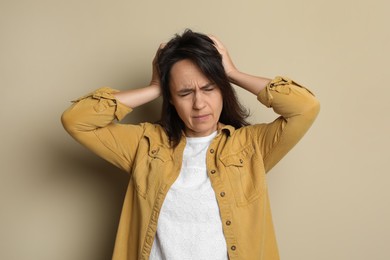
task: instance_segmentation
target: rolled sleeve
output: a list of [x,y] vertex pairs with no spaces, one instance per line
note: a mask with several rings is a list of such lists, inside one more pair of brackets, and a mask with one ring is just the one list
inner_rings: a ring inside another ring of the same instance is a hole
[[144,130],[142,126],[138,125],[119,124],[114,121],[123,119],[132,109],[117,101],[114,94],[120,91],[107,87],[97,89],[97,90],[72,101],[73,104],[62,114],[61,120],[63,125],[66,130],[73,138],[98,155],[129,173],[134,155],[135,149],[128,149],[130,146],[136,148]]
[[114,112],[113,114],[118,121],[122,120],[126,115],[132,111],[132,108],[128,107],[117,100],[114,94],[119,92],[119,90],[114,89],[107,87],[102,87],[90,93],[72,101],[74,103],[84,100],[89,100],[94,103],[93,107],[95,112],[99,113],[103,112],[109,108],[114,108]]
[[258,100],[267,107],[272,108],[276,113],[280,115],[277,119],[270,123],[257,125],[254,129],[260,144],[260,148],[262,152],[266,171],[269,171],[281,158],[285,156],[296,143],[300,140],[310,127],[318,115],[320,107],[319,102],[312,92],[308,89],[300,84],[286,77],[282,77],[278,76],[271,81],[267,85],[258,95]]
[[319,107],[319,103],[314,94],[309,89],[298,83],[286,77],[277,76],[270,82],[267,85],[258,95],[257,97],[260,102],[267,107],[272,108],[277,114],[281,115],[286,118],[296,115],[300,114],[314,107]]

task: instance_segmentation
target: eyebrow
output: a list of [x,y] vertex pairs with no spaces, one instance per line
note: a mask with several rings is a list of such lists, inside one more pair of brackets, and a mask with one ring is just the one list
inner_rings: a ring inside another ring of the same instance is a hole
[[[177,91],[177,93],[187,93],[193,91],[194,88],[192,87],[185,87]],[[215,83],[211,82],[209,83],[208,83],[205,85],[201,87],[200,88],[200,89],[204,89],[209,87],[213,85],[215,85]]]

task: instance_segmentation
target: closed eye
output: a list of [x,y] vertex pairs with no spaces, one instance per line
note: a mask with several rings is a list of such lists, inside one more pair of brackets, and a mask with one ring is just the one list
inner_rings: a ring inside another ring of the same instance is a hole
[[[183,88],[177,92],[177,95],[180,97],[185,97],[191,94],[195,91],[193,88]],[[202,91],[209,92],[210,92],[217,88],[216,87],[214,83],[209,83],[200,88]]]
[[215,89],[215,87],[208,87],[203,89],[205,91],[211,91]]
[[193,92],[190,90],[183,90],[185,91],[180,91],[178,92],[178,96],[183,97],[187,96]]
[[212,83],[207,84],[206,86],[202,87],[202,90],[207,91],[211,91],[215,89],[215,85]]

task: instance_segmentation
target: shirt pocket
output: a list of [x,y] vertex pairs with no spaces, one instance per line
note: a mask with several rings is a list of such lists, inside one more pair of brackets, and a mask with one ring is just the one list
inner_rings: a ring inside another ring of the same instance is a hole
[[146,198],[148,194],[151,190],[156,189],[156,185],[160,182],[164,175],[164,170],[168,161],[173,160],[169,152],[161,147],[149,147],[149,148],[142,158],[138,161],[136,163],[132,176],[135,187],[138,194],[143,197]]
[[221,161],[225,167],[225,171],[228,177],[228,179],[232,188],[237,206],[243,206],[247,205],[256,200],[260,198],[261,193],[253,175],[255,172],[251,169],[252,167],[250,166],[254,151],[252,147],[247,147],[236,153],[231,153],[227,155],[219,157]]

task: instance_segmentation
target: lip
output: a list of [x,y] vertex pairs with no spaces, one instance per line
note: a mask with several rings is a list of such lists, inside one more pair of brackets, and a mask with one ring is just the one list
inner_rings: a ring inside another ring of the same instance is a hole
[[196,120],[204,120],[209,119],[207,118],[211,115],[209,114],[205,114],[201,115],[194,116],[192,117]]

